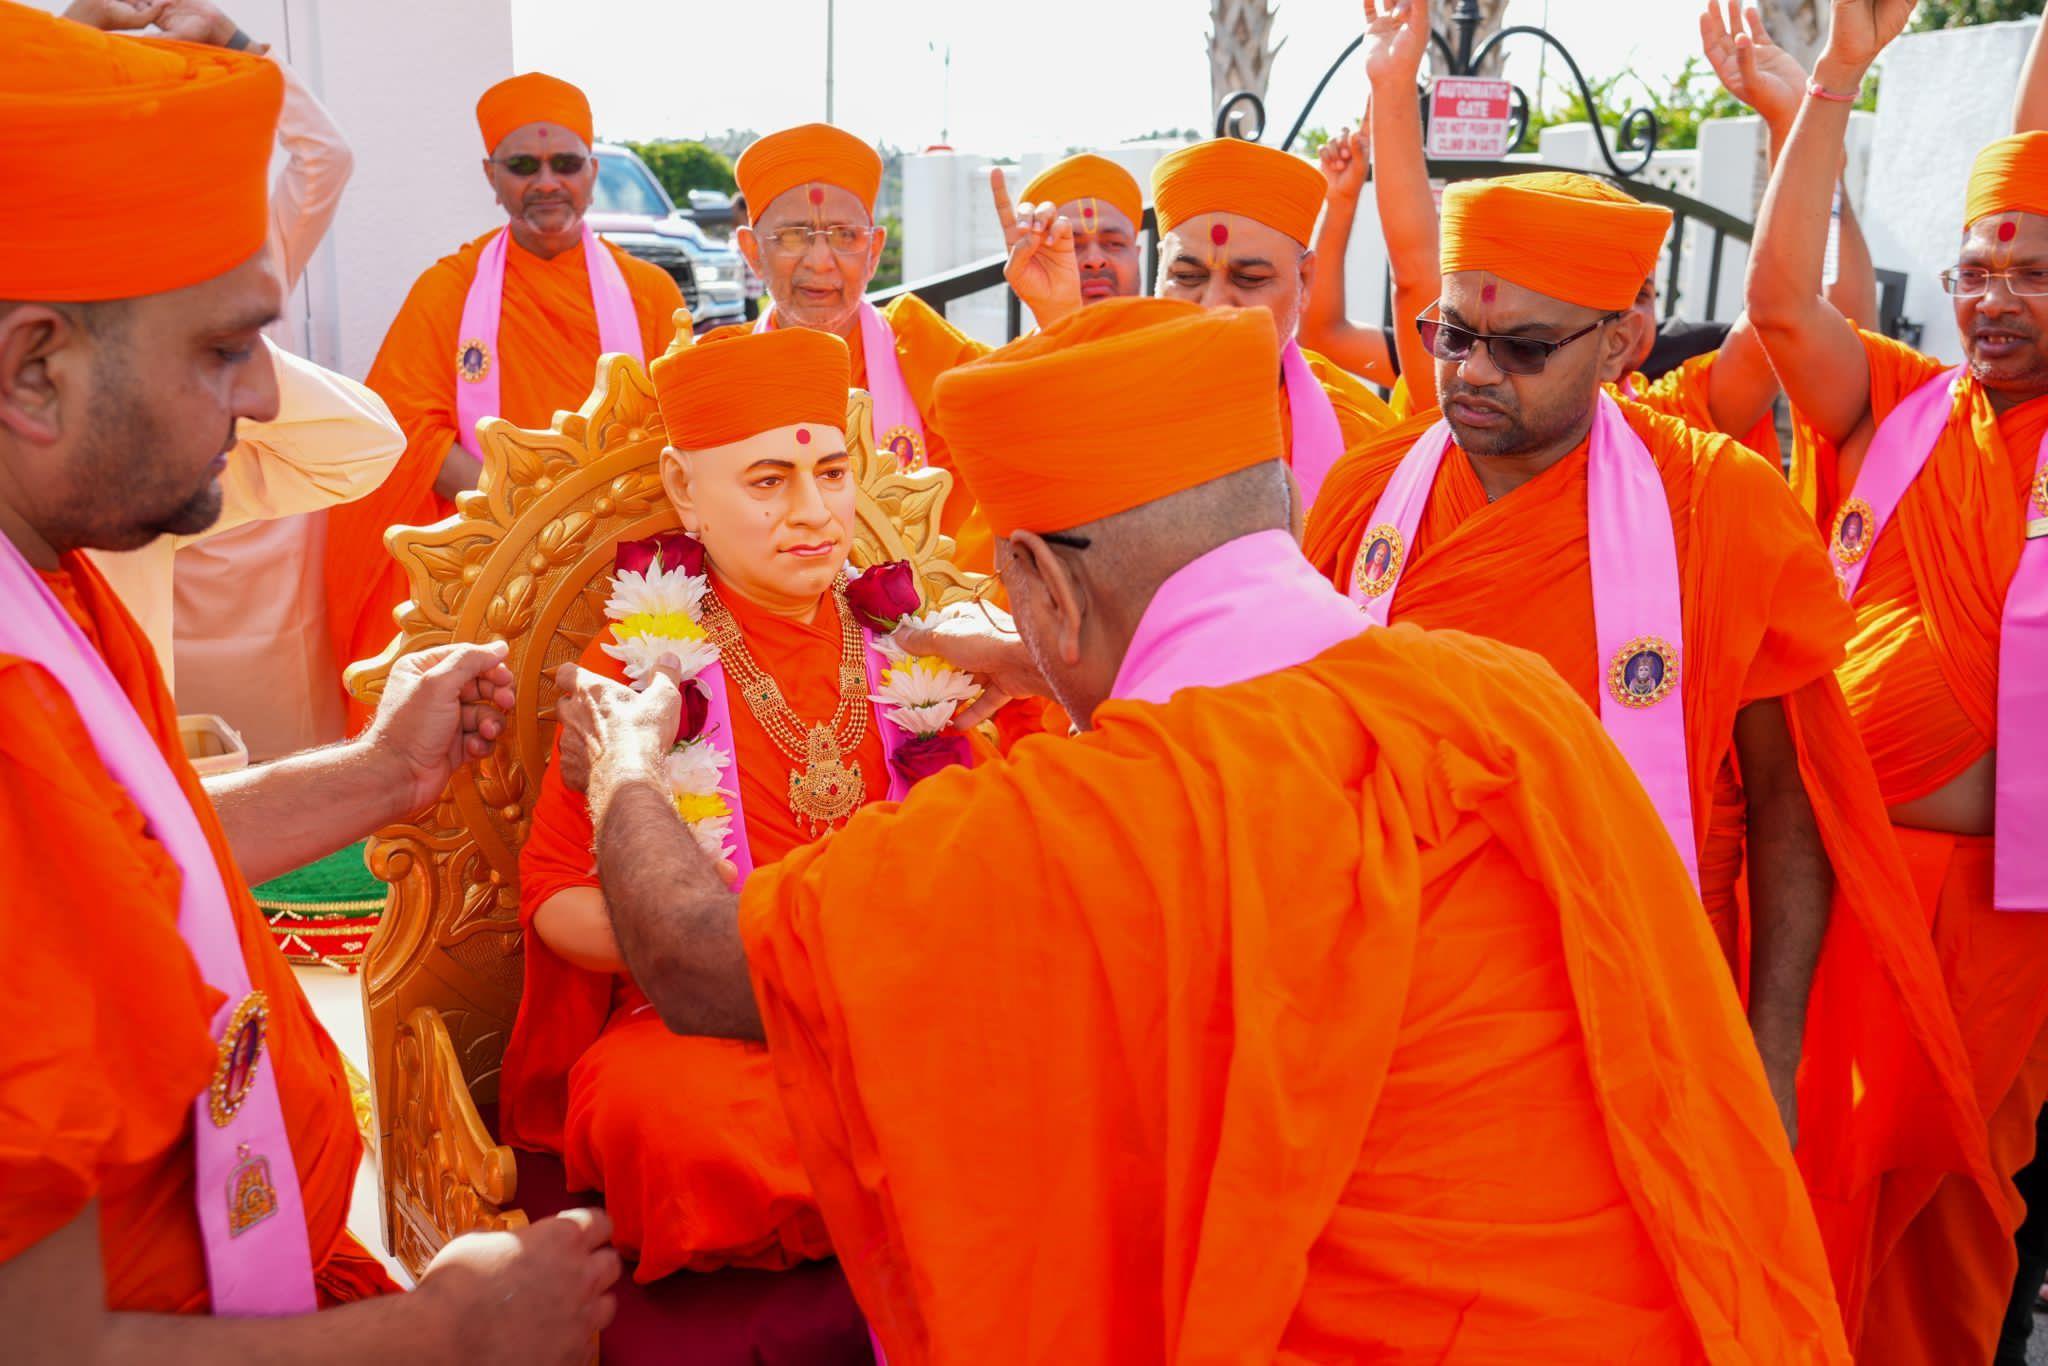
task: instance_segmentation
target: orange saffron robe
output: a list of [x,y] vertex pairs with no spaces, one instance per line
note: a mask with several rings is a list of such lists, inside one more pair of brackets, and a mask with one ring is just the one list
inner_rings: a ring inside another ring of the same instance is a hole
[[[1629,400],[1667,416],[1674,417],[1703,432],[1717,431],[1711,409],[1711,375],[1719,354],[1718,350],[1690,357],[1652,382],[1639,372],[1631,376],[1632,396],[1611,385],[1608,391],[1619,400]],[[1768,410],[1747,433],[1727,433],[1778,468],[1784,467],[1774,410]]]
[[[568,888],[599,886],[592,855],[594,835],[584,797],[563,787],[553,763],[545,774],[521,860],[521,912],[525,949],[524,991],[501,1081],[502,1138],[509,1143],[564,1156],[570,1188],[602,1190],[620,1249],[639,1258],[634,1278],[646,1283],[680,1269],[707,1270],[734,1265],[778,1269],[831,1254],[831,1245],[782,1111],[765,1049],[758,1044],[672,1035],[627,976],[592,973],[563,961],[532,932],[532,916],[547,899]],[[775,678],[790,706],[807,724],[827,720],[838,704],[839,623],[828,601],[808,624],[776,617],[729,591],[722,594],[757,663]],[[731,696],[734,734],[723,741],[736,755],[747,836],[757,870],[811,840],[787,805],[791,764],[737,694]],[[884,747],[872,714],[856,758],[871,802],[889,791]],[[623,667],[593,643],[580,665],[623,681]]]
[[[448,449],[457,443],[456,357],[461,316],[482,252],[503,228],[486,234],[436,262],[418,278],[388,332],[365,381],[387,403],[407,438],[407,449],[380,488],[355,502],[335,507],[328,514],[326,565],[330,641],[339,667],[377,655],[395,634],[392,612],[411,595],[404,574],[383,546],[390,526],[426,526],[452,515],[455,507],[433,489]],[[573,248],[550,260],[536,256],[514,242],[508,245],[498,346],[491,363],[500,366],[503,418],[522,428],[546,430],[556,411],[578,409],[592,390],[601,345],[583,250]],[[669,274],[606,243],[632,293],[646,359],[659,357],[674,336],[673,314],[684,305],[679,288]],[[350,732],[359,730],[370,712],[349,698]]]
[[[1619,757],[1539,660],[1475,637],[1398,627],[1368,632],[1306,664],[1228,688],[1184,690],[1167,705],[1110,703],[1083,737],[1025,739],[1002,764],[939,775],[752,879],[740,898],[741,933],[790,1118],[848,1275],[894,1366],[973,1361],[1116,1363],[1296,1361],[1846,1362],[1823,1253],[1733,992],[1700,917],[1666,913],[1691,890]],[[1571,827],[1597,821],[1610,838],[1576,842]]]
[[[1387,403],[1379,398],[1365,381],[1314,351],[1302,347],[1302,355],[1310,371],[1322,384],[1332,404],[1346,450],[1375,436],[1399,420]],[[1283,433],[1291,463],[1292,441],[1291,408],[1283,385],[1279,399]]]
[[[1658,464],[1672,511],[1683,601],[1682,691],[1703,907],[1740,994],[1747,1000],[1750,950],[1744,797],[1734,745],[1735,716],[1746,703],[1775,697],[1782,703],[1836,886],[1810,997],[1799,1081],[1799,1158],[1829,1250],[1850,1339],[1856,1341],[1869,1273],[1897,1231],[1892,1189],[1925,1169],[1963,1173],[1985,1199],[1991,1180],[1969,1093],[1967,1065],[1873,776],[1833,673],[1852,625],[1820,543],[1776,469],[1738,443],[1627,403],[1622,410]],[[1442,463],[1396,593],[1392,620],[1480,632],[1541,654],[1596,711],[1609,661],[1597,658],[1587,523],[1586,445],[1493,505],[1455,444]],[[1387,482],[1410,446],[1437,419],[1434,411],[1349,454],[1332,475],[1308,525],[1306,553],[1339,586],[1348,586],[1358,545]]]
[[[203,981],[177,930],[179,870],[146,830],[141,812],[104,768],[69,697],[43,670],[15,656],[0,655],[0,705],[12,723],[0,731],[0,866],[8,869],[9,893],[0,907],[0,955],[8,965],[7,990],[0,993],[0,1033],[8,1042],[0,1073],[0,1262],[13,1257],[73,1220],[96,1198],[107,1307],[121,1312],[206,1313],[210,1306],[206,1263],[196,1211],[191,1146],[194,1101],[212,1077],[216,1055],[209,1022],[225,998]],[[183,755],[173,703],[143,632],[85,557],[71,553],[45,581],[100,653],[166,757],[200,820],[228,890],[252,984],[271,1000],[263,1067],[274,1071],[304,1203],[317,1288],[324,1306],[397,1289],[345,1227],[361,1148],[344,1068],[247,889],[211,803]]]
[[[1996,747],[1999,636],[2003,604],[2023,546],[2027,491],[2048,419],[2048,400],[2035,399],[1997,416],[1974,384],[1965,420],[1952,422],[1874,546],[1854,604],[1854,631],[1838,677],[1872,760],[1885,803],[1896,804],[1934,793]],[[2009,1178],[2034,1156],[2036,1118],[2048,1097],[2048,917],[1992,909],[1992,839],[1896,828],[1958,1023],[1998,1182],[1999,1201],[1987,1211],[1970,1183],[1953,1178],[1918,1188],[1925,1201],[1873,1286],[1864,1360],[1879,1364],[1989,1361],[2012,1288],[2016,1262],[2011,1236],[2026,1210]],[[1865,333],[1873,413],[1879,421],[1913,390],[1949,367],[1889,339]],[[1825,529],[1849,488],[1840,453],[1802,421],[1795,446],[1793,486]]]
[[[878,309],[894,335],[899,368],[923,424],[927,465],[951,472],[954,483],[941,519],[941,531],[955,539],[954,564],[976,572],[993,572],[993,535],[960,471],[954,466],[947,441],[934,420],[933,392],[941,373],[986,355],[994,348],[961,332],[916,295],[904,294]],[[851,360],[850,385],[855,388],[868,388],[861,333],[857,323],[853,334],[846,338]],[[712,330],[702,340],[709,341],[753,330],[755,323],[740,323]]]

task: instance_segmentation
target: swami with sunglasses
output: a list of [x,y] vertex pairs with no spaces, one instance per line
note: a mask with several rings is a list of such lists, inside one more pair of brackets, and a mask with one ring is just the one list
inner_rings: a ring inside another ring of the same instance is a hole
[[2013,1227],[2028,1211],[2007,1176],[2029,1164],[2048,1079],[2048,803],[2048,340],[2048,68],[2038,43],[2010,135],[1981,149],[1968,179],[1953,267],[1943,272],[1964,359],[1958,366],[1853,327],[1820,293],[1829,193],[1854,97],[1872,61],[1910,18],[1909,0],[1835,6],[1833,31],[1761,209],[1746,302],[1793,406],[1800,435],[1792,476],[1832,556],[1855,620],[1840,678],[1876,771],[1947,985],[1998,1183],[1994,1212],[1971,1184],[1950,1178],[1917,1213],[1873,1287],[1862,1361],[1990,1361],[2010,1296],[2015,1295]]
[[1542,654],[1594,710],[1658,810],[1699,895],[1668,907],[1671,915],[1706,915],[1740,994],[1787,1133],[1796,1141],[1847,1311],[1853,1319],[1873,1216],[1889,1174],[1917,1164],[1976,1175],[1983,1168],[1952,1020],[1872,770],[1833,674],[1853,625],[1817,536],[1776,468],[1739,444],[1602,392],[1637,340],[1628,313],[1663,244],[1672,215],[1585,175],[1545,173],[1452,185],[1443,196],[1441,298],[1416,324],[1444,405],[1351,452],[1333,473],[1309,521],[1307,553],[1374,620],[1468,629]]
[[[476,114],[485,150],[483,172],[508,220],[425,270],[402,305],[366,378],[405,430],[407,451],[376,493],[330,512],[326,569],[331,643],[338,664],[374,656],[394,634],[393,610],[409,596],[403,573],[382,546],[391,525],[427,525],[452,514],[457,493],[475,487],[482,468],[477,422],[498,416],[524,428],[545,428],[556,411],[577,409],[590,392],[599,355],[618,351],[643,360],[661,355],[675,332],[682,294],[669,274],[600,240],[584,219],[597,174],[590,107],[581,89],[543,73],[529,73],[495,84],[480,97]],[[368,715],[351,699],[351,730]]]

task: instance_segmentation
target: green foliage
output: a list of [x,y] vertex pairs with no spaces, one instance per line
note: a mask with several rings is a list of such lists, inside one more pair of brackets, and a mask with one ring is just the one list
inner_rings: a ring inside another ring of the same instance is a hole
[[1316,157],[1323,146],[1327,144],[1331,136],[1330,130],[1320,127],[1304,129],[1300,136],[1300,149],[1309,157]]
[[[1749,115],[1752,111],[1724,89],[1703,57],[1690,56],[1668,83],[1655,87],[1629,68],[1591,84],[1599,119],[1613,140],[1626,114],[1638,106],[1650,108],[1658,120],[1658,149],[1667,151],[1697,148],[1700,125],[1709,120]],[[1594,121],[1583,97],[1574,85],[1565,102],[1532,114],[1523,142],[1515,151],[1534,152],[1541,129],[1555,125]],[[1875,108],[1879,81],[1872,77],[1856,107],[1867,110]]]
[[689,190],[700,189],[734,193],[736,189],[731,158],[699,141],[663,139],[649,142],[633,142],[625,144],[643,159],[676,205],[687,207]]
[[2015,20],[2041,16],[2044,12],[2044,0],[1923,0],[1910,26],[1916,31],[1962,27],[1976,24]]
[[902,223],[899,215],[884,212],[878,224],[886,230],[885,242],[870,289],[888,288],[903,282],[903,258]]

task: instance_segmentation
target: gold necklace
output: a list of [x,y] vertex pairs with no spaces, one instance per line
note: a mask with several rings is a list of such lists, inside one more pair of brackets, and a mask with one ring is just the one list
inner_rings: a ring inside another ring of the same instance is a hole
[[808,726],[793,712],[776,682],[751,655],[736,622],[714,588],[706,592],[701,620],[712,644],[716,647],[731,690],[736,690],[779,750],[794,766],[789,779],[788,804],[811,838],[818,836],[851,816],[864,803],[865,787],[861,772],[846,756],[856,753],[866,734],[869,710],[865,639],[845,600],[845,579],[842,574],[833,584],[832,594],[841,630],[838,704],[830,720]]

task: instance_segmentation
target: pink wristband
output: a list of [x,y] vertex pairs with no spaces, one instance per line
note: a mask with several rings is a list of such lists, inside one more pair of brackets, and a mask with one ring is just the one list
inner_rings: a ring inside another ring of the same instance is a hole
[[1853,104],[1860,96],[1860,92],[1849,94],[1841,94],[1830,90],[1821,85],[1817,79],[1810,79],[1807,89],[1808,94],[1826,101]]

